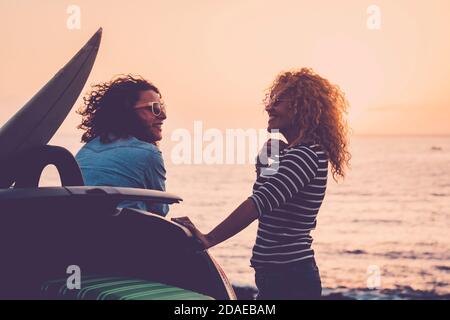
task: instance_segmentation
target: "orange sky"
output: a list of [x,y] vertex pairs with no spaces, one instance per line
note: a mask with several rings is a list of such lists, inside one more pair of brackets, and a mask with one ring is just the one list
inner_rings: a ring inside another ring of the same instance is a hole
[[[174,1],[38,0],[0,0],[0,37],[2,44],[0,55],[0,123],[4,122],[38,90],[84,43],[101,25],[104,29],[104,37],[97,61],[88,83],[106,80],[119,73],[140,73],[159,86],[168,105],[169,118],[166,122],[165,135],[178,127],[192,128],[194,120],[204,120],[204,127],[233,128],[265,128],[266,122],[261,103],[263,93],[278,72],[286,69],[308,66],[342,87],[351,102],[350,123],[356,134],[450,134],[450,42],[448,36],[450,29],[450,0],[366,1],[361,0],[327,1],[282,1],[208,0]],[[66,28],[67,8],[71,3],[81,7],[81,30],[70,30]],[[381,30],[368,30],[366,9],[371,3],[381,7]],[[80,118],[72,113],[60,131],[69,134],[77,132],[74,127]]]

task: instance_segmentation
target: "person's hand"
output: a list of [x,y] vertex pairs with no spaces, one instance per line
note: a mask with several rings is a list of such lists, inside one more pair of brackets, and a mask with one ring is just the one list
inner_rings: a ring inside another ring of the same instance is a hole
[[180,217],[176,218],[171,218],[172,221],[181,225],[187,228],[194,236],[202,246],[206,249],[212,246],[212,245],[208,239],[207,235],[204,234],[200,232],[188,217]]
[[[273,159],[275,155],[276,156],[279,155],[279,152],[287,147],[287,145],[284,141],[277,139],[268,139],[260,151],[258,155],[256,165],[259,166],[268,166],[269,164],[268,159],[271,158]],[[278,144],[278,146],[275,145]]]

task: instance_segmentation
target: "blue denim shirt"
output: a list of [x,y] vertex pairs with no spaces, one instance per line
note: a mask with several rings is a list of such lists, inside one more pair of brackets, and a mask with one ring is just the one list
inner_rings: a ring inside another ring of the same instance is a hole
[[[165,177],[166,173],[161,151],[154,145],[137,139],[133,137],[126,139],[118,139],[106,144],[99,141],[99,136],[84,145],[76,155],[76,159],[80,167],[86,185],[91,186],[106,186],[127,187],[158,190],[165,191]],[[148,203],[136,201],[123,201],[118,207],[138,208],[166,216],[169,210],[167,204],[152,203]]]

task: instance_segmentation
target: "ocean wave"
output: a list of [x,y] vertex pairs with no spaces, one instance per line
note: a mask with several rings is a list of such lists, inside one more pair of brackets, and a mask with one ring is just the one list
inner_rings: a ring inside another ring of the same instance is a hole
[[442,193],[431,193],[432,196],[439,197],[446,197],[450,196],[450,194]]
[[433,290],[429,291],[420,290],[416,290],[409,286],[397,286],[396,288],[388,289],[376,289],[360,288],[338,289],[324,289],[323,299],[329,299],[338,300],[345,299],[368,300],[446,300],[450,299],[450,294],[440,294]]
[[360,255],[367,254],[367,251],[359,249],[355,249],[357,250],[346,250],[340,251],[345,254],[349,254]]
[[416,259],[433,260],[446,261],[450,260],[450,256],[449,253],[435,252],[425,252],[403,251],[404,252],[397,251],[387,251],[389,252],[381,253],[375,253],[374,255],[382,256],[387,257],[391,259],[409,259],[416,260]]
[[[396,286],[396,288],[388,289],[349,288],[344,287],[330,288],[323,288],[322,300],[326,300],[450,300],[450,294],[440,294],[433,290],[429,291],[420,290],[416,290],[409,286]],[[254,300],[257,294],[257,288],[250,286],[241,286],[233,285],[233,287],[237,296],[238,300]],[[449,285],[446,282],[445,285]]]
[[435,266],[435,269],[442,271],[446,271],[450,272],[450,266],[446,266],[440,265],[439,266]]
[[385,224],[401,224],[402,222],[401,220],[397,220],[391,219],[393,220],[383,219],[353,219],[352,222],[355,223],[372,223],[376,224],[380,223]]

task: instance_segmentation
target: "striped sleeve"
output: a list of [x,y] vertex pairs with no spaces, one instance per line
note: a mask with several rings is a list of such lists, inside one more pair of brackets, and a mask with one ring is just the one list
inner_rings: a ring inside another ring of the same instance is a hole
[[290,200],[312,180],[317,174],[319,166],[319,160],[317,154],[312,150],[304,145],[287,151],[280,159],[278,163],[278,168],[275,168],[275,173],[265,176],[264,182],[256,189],[250,197],[254,202],[260,218],[264,214],[280,207]]

